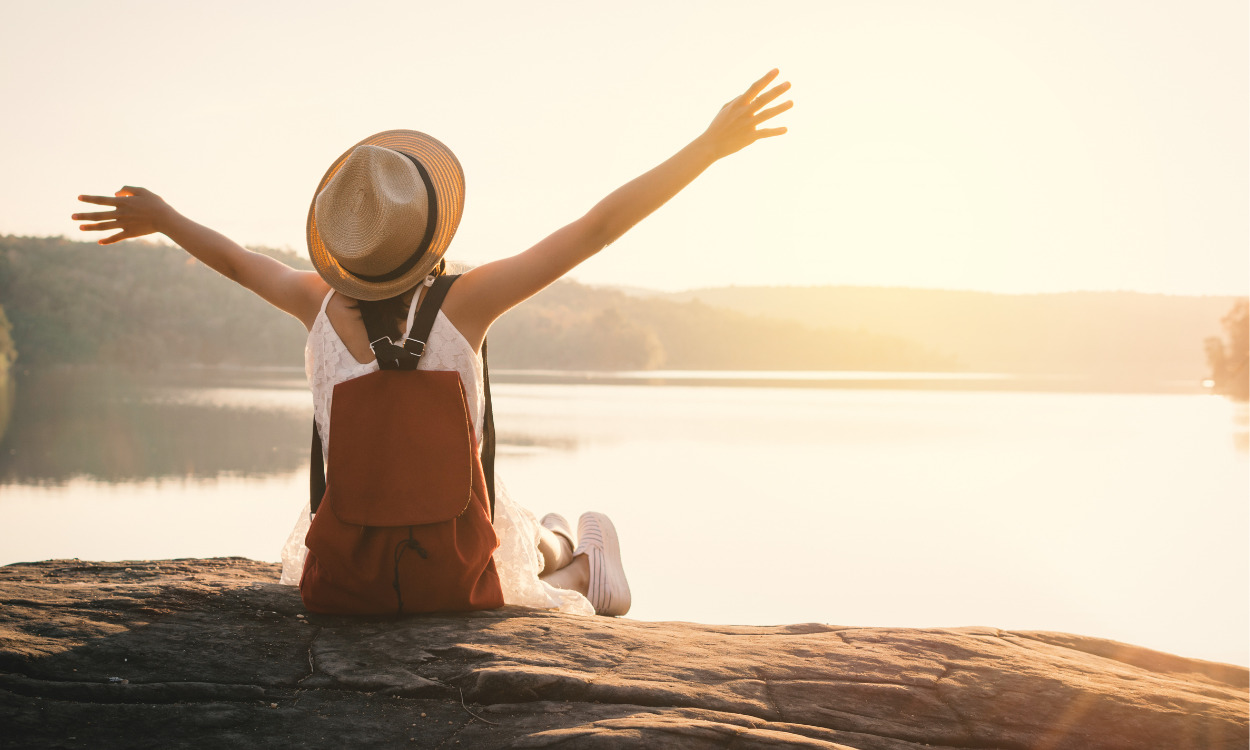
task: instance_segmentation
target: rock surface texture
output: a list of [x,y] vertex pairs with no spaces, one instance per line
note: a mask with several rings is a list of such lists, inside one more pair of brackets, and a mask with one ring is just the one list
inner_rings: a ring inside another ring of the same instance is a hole
[[858,750],[914,750],[920,748],[1073,749],[1126,748],[1247,748],[1247,670],[1080,636],[974,628],[916,630],[827,626],[737,627],[576,617],[520,608],[470,614],[374,620],[306,614],[294,589],[277,584],[278,566],[236,558],[112,563],[56,561],[0,567],[0,747],[548,748],[854,748]]

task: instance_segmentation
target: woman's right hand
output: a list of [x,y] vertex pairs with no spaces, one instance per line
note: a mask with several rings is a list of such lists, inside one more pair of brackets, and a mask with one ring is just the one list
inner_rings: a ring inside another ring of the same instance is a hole
[[780,73],[774,69],[750,87],[741,95],[726,103],[700,138],[711,150],[717,159],[730,155],[763,138],[781,135],[788,131],[785,127],[766,128],[760,129],[759,125],[792,107],[793,101],[787,101],[767,109],[763,108],[790,89],[790,82],[784,82],[773,87],[766,92],[763,91]]
[[116,192],[114,197],[87,195],[78,196],[79,201],[98,205],[113,206],[115,210],[87,213],[77,213],[72,216],[72,220],[95,222],[80,225],[80,231],[110,231],[119,228],[119,233],[98,240],[98,244],[104,245],[163,231],[163,225],[174,211],[161,197],[144,188],[127,186]]

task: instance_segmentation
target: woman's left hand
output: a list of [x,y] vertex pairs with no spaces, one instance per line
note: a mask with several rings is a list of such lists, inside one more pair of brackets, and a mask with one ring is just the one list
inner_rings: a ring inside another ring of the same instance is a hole
[[750,87],[741,95],[726,103],[700,138],[710,146],[717,159],[733,154],[760,139],[787,133],[786,127],[758,128],[759,125],[792,107],[794,102],[789,101],[764,109],[770,103],[790,89],[790,82],[783,82],[765,92],[764,90],[780,73],[774,69]]
[[162,231],[162,225],[173,209],[159,196],[145,188],[126,186],[115,193],[115,197],[87,195],[77,196],[80,201],[98,205],[113,206],[115,210],[98,212],[73,214],[72,219],[78,221],[90,221],[98,223],[81,224],[80,231],[108,231],[120,228],[120,233],[98,240],[98,244],[105,245]]

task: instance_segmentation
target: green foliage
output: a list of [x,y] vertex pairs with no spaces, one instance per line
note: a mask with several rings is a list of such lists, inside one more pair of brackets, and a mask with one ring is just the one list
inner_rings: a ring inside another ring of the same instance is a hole
[[600,369],[637,370],[661,367],[670,369],[873,370],[959,370],[958,361],[933,352],[903,338],[811,326],[711,307],[699,301],[681,302],[659,297],[634,297],[617,290],[590,287],[567,281],[559,282],[507,314],[491,329],[491,362],[499,367],[551,369]]
[[1243,299],[1236,301],[1231,309],[1221,320],[1226,338],[1208,337],[1205,341],[1205,348],[1215,391],[1243,401],[1250,398],[1250,301]]
[[5,313],[4,308],[0,305],[0,385],[3,385],[3,374],[17,357],[17,350],[12,337],[12,326]]
[[[105,246],[56,238],[6,237],[0,238],[0,303],[10,311],[14,341],[26,364],[109,364],[150,367],[165,363],[299,366],[306,335],[302,325],[173,247],[137,242]],[[498,368],[635,370],[654,369],[953,369],[959,364],[902,338],[811,326],[716,308],[697,301],[683,302],[656,297],[646,298],[562,281],[505,315],[491,330],[491,364]],[[304,258],[283,251],[258,249],[295,267],[311,268]]]
[[[0,302],[10,313],[13,339],[28,365],[103,363],[145,367],[166,363],[289,365],[301,363],[304,334],[301,324],[173,247],[136,242],[105,246],[56,238],[5,237],[0,238]],[[308,264],[294,255],[263,250],[293,265]]]
[[[1199,382],[1207,371],[1200,342],[1220,332],[1219,319],[1239,298],[1228,296],[1184,296],[1125,292],[1076,292],[1037,294],[1003,294],[952,290],[826,286],[822,287],[734,287],[698,290],[665,295],[673,301],[699,301],[716,308],[819,328],[864,331],[916,342],[956,357],[965,368],[974,371],[1073,377],[1133,388],[1166,382]],[[912,349],[858,339],[846,345],[867,355],[867,361],[897,361]],[[910,368],[904,361],[896,366]]]
[[11,336],[12,327],[6,316],[3,307],[0,307],[0,444],[2,444],[12,414],[15,397],[15,377],[11,367],[17,356],[17,351]]
[[628,319],[615,306],[571,308],[564,304],[543,304],[551,302],[546,293],[508,313],[492,327],[490,335],[491,362],[494,366],[520,369],[611,370],[632,370],[653,369],[664,364],[664,351],[655,332]]

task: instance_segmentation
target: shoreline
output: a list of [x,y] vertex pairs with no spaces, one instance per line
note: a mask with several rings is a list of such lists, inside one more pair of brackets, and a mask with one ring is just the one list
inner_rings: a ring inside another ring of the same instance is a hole
[[[1217,395],[1199,379],[1188,380],[1130,379],[1081,374],[1009,373],[947,371],[677,370],[648,370],[634,371],[519,369],[500,368],[491,370],[492,382],[501,385],[585,385],[745,388],[806,388],[836,390],[895,390],[977,392],[1122,394],[1131,395]],[[17,370],[14,383],[46,373],[72,374],[94,372],[139,384],[154,381],[191,386],[239,386],[284,389],[306,389],[304,369],[293,366],[167,364],[153,368],[131,368],[120,365],[58,364]]]

